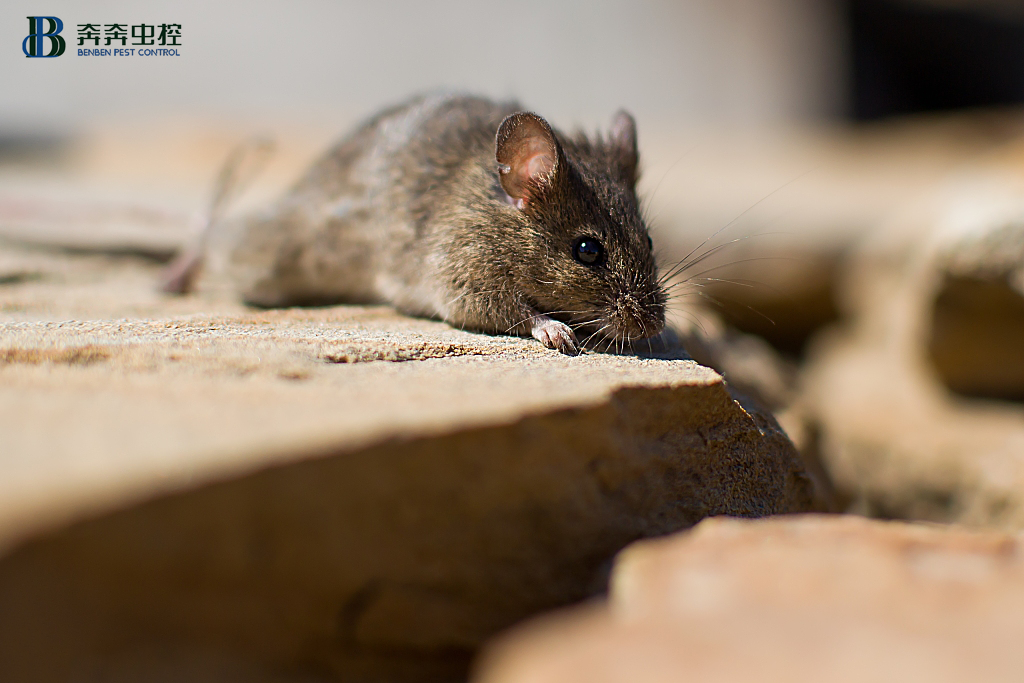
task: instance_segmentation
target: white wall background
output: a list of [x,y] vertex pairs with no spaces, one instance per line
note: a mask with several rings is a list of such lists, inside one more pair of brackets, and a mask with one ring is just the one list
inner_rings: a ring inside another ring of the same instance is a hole
[[[761,124],[815,119],[839,112],[842,106],[844,49],[836,4],[825,0],[529,0],[501,3],[467,0],[377,2],[312,0],[233,2],[222,0],[129,1],[109,0],[4,0],[0,9],[0,131],[71,130],[97,122],[171,116],[290,120],[294,122],[359,117],[415,91],[452,87],[497,96],[512,96],[561,124],[602,125],[618,106],[627,106],[646,125],[697,123]],[[75,24],[82,23],[182,23],[181,58],[89,58],[76,56]],[[68,53],[56,59],[26,59],[20,50],[30,15],[57,15],[65,22]]]

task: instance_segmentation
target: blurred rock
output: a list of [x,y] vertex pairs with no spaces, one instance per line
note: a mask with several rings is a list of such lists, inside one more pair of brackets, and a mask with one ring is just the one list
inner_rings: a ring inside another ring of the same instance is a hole
[[752,521],[707,519],[690,532],[630,546],[616,559],[608,602],[569,610],[529,622],[491,644],[477,668],[476,683],[670,682],[683,680],[703,683],[753,680],[785,683],[907,682],[1018,681],[1024,666],[1024,651],[1018,646],[1024,629],[1024,551],[1020,537],[997,533],[844,517],[809,516]]
[[69,251],[114,254],[134,254],[162,261],[168,260],[182,247],[190,233],[189,217],[177,212],[122,200],[98,201],[94,198],[77,200],[60,193],[41,191],[36,187],[35,197],[0,195],[0,240],[10,243],[56,248]]
[[820,339],[811,355],[801,404],[820,427],[822,457],[841,493],[851,500],[854,510],[877,516],[969,522],[1018,529],[1024,527],[1024,404],[994,400],[1024,398],[1024,192],[1024,143],[1016,143],[964,169],[881,225],[852,259],[844,290],[852,323]]
[[812,483],[813,510],[823,512],[840,512],[845,503],[838,495],[827,471],[820,459],[818,427],[809,417],[800,402],[799,369],[795,362],[782,355],[761,337],[740,332],[726,325],[716,313],[706,309],[671,306],[666,316],[670,325],[667,337],[678,341],[695,361],[719,372],[730,386],[757,404],[771,411],[798,450],[806,472]]
[[437,322],[404,318],[385,308],[343,307],[255,312],[216,297],[163,298],[153,291],[157,266],[150,260],[126,256],[59,254],[9,247],[0,251],[5,277],[0,287],[0,681],[147,681],[452,680],[464,675],[470,657],[488,636],[529,615],[586,598],[604,588],[609,557],[635,539],[688,527],[709,514],[757,516],[809,508],[810,486],[792,446],[768,412],[732,393],[717,373],[692,361],[590,354],[572,359],[547,350],[532,340],[464,333]]
[[1016,216],[1008,216],[979,231],[944,247],[938,264],[942,280],[932,308],[928,344],[929,356],[942,382],[952,390],[960,394],[1020,401],[1024,399],[1024,192]]
[[797,366],[774,350],[763,338],[738,332],[726,325],[716,313],[706,310],[669,307],[667,320],[683,346],[694,360],[719,372],[734,387],[772,411],[785,409],[797,396]]
[[691,265],[680,272],[675,293],[692,304],[714,305],[729,325],[764,338],[786,354],[800,356],[813,333],[842,316],[840,283],[847,256],[874,227],[912,199],[928,191],[957,167],[1024,134],[1024,113],[1008,110],[913,117],[851,128],[738,131],[676,131],[670,135],[640,130],[646,168],[641,190],[648,201],[659,259],[668,267],[683,262]]

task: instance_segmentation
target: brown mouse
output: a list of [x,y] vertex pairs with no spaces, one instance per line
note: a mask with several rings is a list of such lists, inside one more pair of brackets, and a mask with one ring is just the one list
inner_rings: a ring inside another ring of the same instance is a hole
[[[441,95],[420,97],[377,114],[328,152],[274,207],[235,223],[227,254],[227,274],[245,302],[266,307],[330,303],[387,303],[408,314],[438,318],[463,329],[495,334],[529,334],[549,347],[574,355],[583,346],[620,346],[661,333],[665,323],[665,294],[660,283],[648,231],[641,216],[636,191],[638,156],[634,121],[628,113],[618,112],[607,137],[567,136],[552,129],[544,119],[511,103],[496,103],[476,96]],[[192,255],[173,266],[171,289],[184,289],[199,259]]]

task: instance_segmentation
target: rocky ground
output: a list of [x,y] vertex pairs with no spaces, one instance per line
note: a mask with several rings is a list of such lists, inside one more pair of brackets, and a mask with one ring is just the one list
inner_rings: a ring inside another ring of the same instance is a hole
[[607,601],[536,619],[493,642],[480,662],[477,679],[487,683],[569,681],[807,681],[1017,681],[1024,666],[1024,654],[1018,644],[1024,628],[1024,567],[1020,537],[1007,534],[895,522],[878,522],[852,516],[804,517],[751,521],[720,518],[704,521],[690,532],[655,541],[637,542],[618,556]]
[[[667,265],[691,253],[671,315],[675,333],[633,355],[559,356],[531,340],[471,334],[375,306],[250,310],[215,288],[185,297],[161,296],[153,286],[162,264],[193,232],[206,184],[233,135],[95,136],[59,156],[0,165],[0,679],[14,681],[478,681],[1017,680],[1024,664],[1015,645],[1024,636],[1020,531],[1024,526],[1024,207],[1024,117],[1005,112],[849,131],[790,132],[761,145],[708,134],[683,171],[673,171],[676,150],[693,147],[687,137],[651,141],[647,180],[657,243]],[[320,140],[297,136],[243,204],[263,201],[303,164]],[[167,160],[157,169],[124,167],[141,149]]]

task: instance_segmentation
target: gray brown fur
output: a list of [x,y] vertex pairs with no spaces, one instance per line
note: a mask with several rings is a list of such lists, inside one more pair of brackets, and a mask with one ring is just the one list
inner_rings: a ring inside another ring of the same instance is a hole
[[[478,97],[448,96],[421,97],[376,115],[334,148],[268,213],[246,219],[229,255],[229,271],[244,300],[263,307],[337,302],[387,303],[408,314],[439,318],[461,328],[489,333],[533,335],[550,346],[572,354],[577,349],[575,333],[608,344],[653,336],[664,328],[664,294],[657,281],[656,266],[635,191],[637,156],[632,119],[620,112],[609,137],[564,136],[534,115],[522,114],[553,136],[557,164],[550,174],[525,178],[524,199],[518,202],[506,192],[496,159],[496,135],[506,118],[522,110],[516,103],[495,103]],[[606,262],[599,266],[586,266],[573,259],[573,244],[581,235],[599,239],[605,247]],[[543,130],[531,131],[533,144],[542,144]]]

